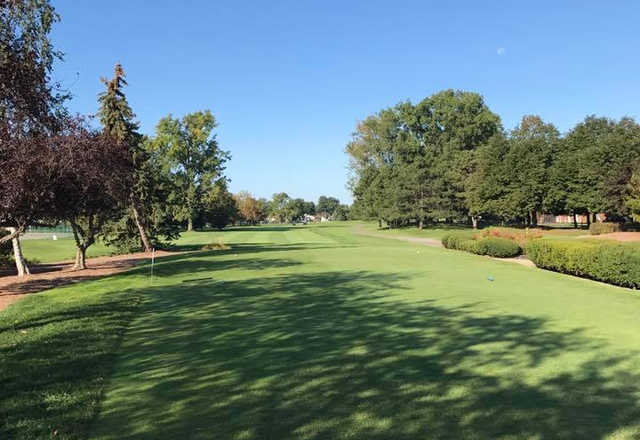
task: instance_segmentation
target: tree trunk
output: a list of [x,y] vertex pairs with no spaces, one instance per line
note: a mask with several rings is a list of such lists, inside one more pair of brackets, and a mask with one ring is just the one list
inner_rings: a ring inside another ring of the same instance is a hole
[[421,218],[419,220],[418,227],[421,231],[424,227],[424,220]]
[[76,256],[75,263],[73,269],[76,270],[83,270],[87,268],[86,263],[86,248],[82,247],[77,247],[76,252]]
[[188,221],[187,231],[189,231],[189,232],[193,231],[193,221],[191,216],[190,218],[189,216]]
[[381,229],[382,227],[382,220],[380,219],[378,219],[378,228]]
[[592,216],[592,221],[593,223],[597,222],[597,214],[595,212],[592,214],[593,218]]
[[140,221],[138,211],[134,204],[132,208],[135,222],[138,228],[140,236],[144,249],[144,251],[148,253],[152,250],[149,239],[144,227]]
[[477,229],[478,225],[478,218],[475,216],[471,216],[472,223],[473,227],[473,229]]
[[[19,277],[22,277],[26,275],[30,275],[29,269],[24,259],[21,248],[19,236],[12,238],[12,243],[16,267]],[[15,228],[7,228],[12,234],[15,232]]]
[[578,227],[577,216],[575,212],[574,211],[573,216],[574,229],[577,229]]
[[587,220],[587,226],[589,227],[591,224],[591,213],[589,212],[588,211],[586,216]]

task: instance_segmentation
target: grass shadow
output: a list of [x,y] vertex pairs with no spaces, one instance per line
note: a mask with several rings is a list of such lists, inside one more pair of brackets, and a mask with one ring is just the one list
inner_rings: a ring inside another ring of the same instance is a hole
[[[584,337],[581,330],[549,331],[544,319],[513,315],[479,315],[476,306],[444,307],[428,300],[420,303],[389,302],[389,293],[403,288],[403,276],[359,271],[294,274],[226,281],[219,286],[207,284],[188,286],[176,291],[176,286],[157,287],[147,290],[151,302],[130,333],[109,400],[95,426],[97,438],[211,438],[284,439],[365,438],[369,439],[478,438],[600,439],[630,425],[638,433],[640,374],[625,367],[635,353],[617,357],[600,355],[601,343]],[[578,353],[585,359],[555,375],[552,371],[538,377],[531,373],[553,359],[568,353]]]

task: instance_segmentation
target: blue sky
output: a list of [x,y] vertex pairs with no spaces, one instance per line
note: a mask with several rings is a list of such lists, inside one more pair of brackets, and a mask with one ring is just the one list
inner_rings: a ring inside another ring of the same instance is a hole
[[110,76],[115,62],[122,62],[129,79],[128,97],[145,133],[152,134],[157,121],[171,112],[175,117],[200,109],[211,109],[220,123],[218,131],[221,146],[233,154],[227,170],[232,191],[247,190],[264,198],[281,191],[313,201],[325,193],[349,202],[345,147],[358,120],[402,100],[417,101],[446,87],[482,93],[489,107],[501,117],[505,128],[513,128],[524,114],[538,114],[565,132],[588,114],[640,117],[640,1],[491,2],[317,1],[113,1],[108,2],[52,0],[62,18],[53,35],[56,46],[66,53],[65,62],[56,66],[55,76],[75,95],[69,106],[73,112],[96,113],[101,76]]

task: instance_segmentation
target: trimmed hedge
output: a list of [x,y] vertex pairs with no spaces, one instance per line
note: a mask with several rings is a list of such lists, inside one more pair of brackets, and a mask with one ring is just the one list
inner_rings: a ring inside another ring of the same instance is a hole
[[520,254],[521,250],[517,243],[508,239],[490,236],[477,238],[467,233],[450,233],[445,235],[442,239],[443,246],[448,249],[460,250],[480,255],[485,255],[502,258],[507,257],[514,257]]
[[630,288],[640,288],[640,249],[638,245],[606,242],[597,243],[572,241],[568,242],[544,239],[530,241],[526,247],[526,254],[538,267]]
[[591,224],[589,227],[589,233],[592,235],[597,235],[611,233],[618,232],[622,230],[620,223],[604,222],[596,222]]

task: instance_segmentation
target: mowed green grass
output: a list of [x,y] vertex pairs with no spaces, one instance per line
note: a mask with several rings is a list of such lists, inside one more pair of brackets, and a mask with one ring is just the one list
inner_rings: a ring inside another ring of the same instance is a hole
[[[24,256],[29,261],[40,263],[48,263],[74,260],[76,250],[75,241],[71,238],[65,237],[57,240],[47,239],[35,239],[21,240],[21,244]],[[87,251],[87,258],[109,255],[116,252],[99,242],[92,245]]]
[[217,233],[188,233],[181,241],[182,246],[195,248],[222,237],[231,250],[179,255],[159,260],[151,283],[148,266],[128,273],[31,296],[0,313],[0,438],[191,439],[406,439],[427,438],[474,439],[631,439],[640,437],[640,296],[637,292],[464,253],[353,234],[352,223],[327,226],[243,228]]

